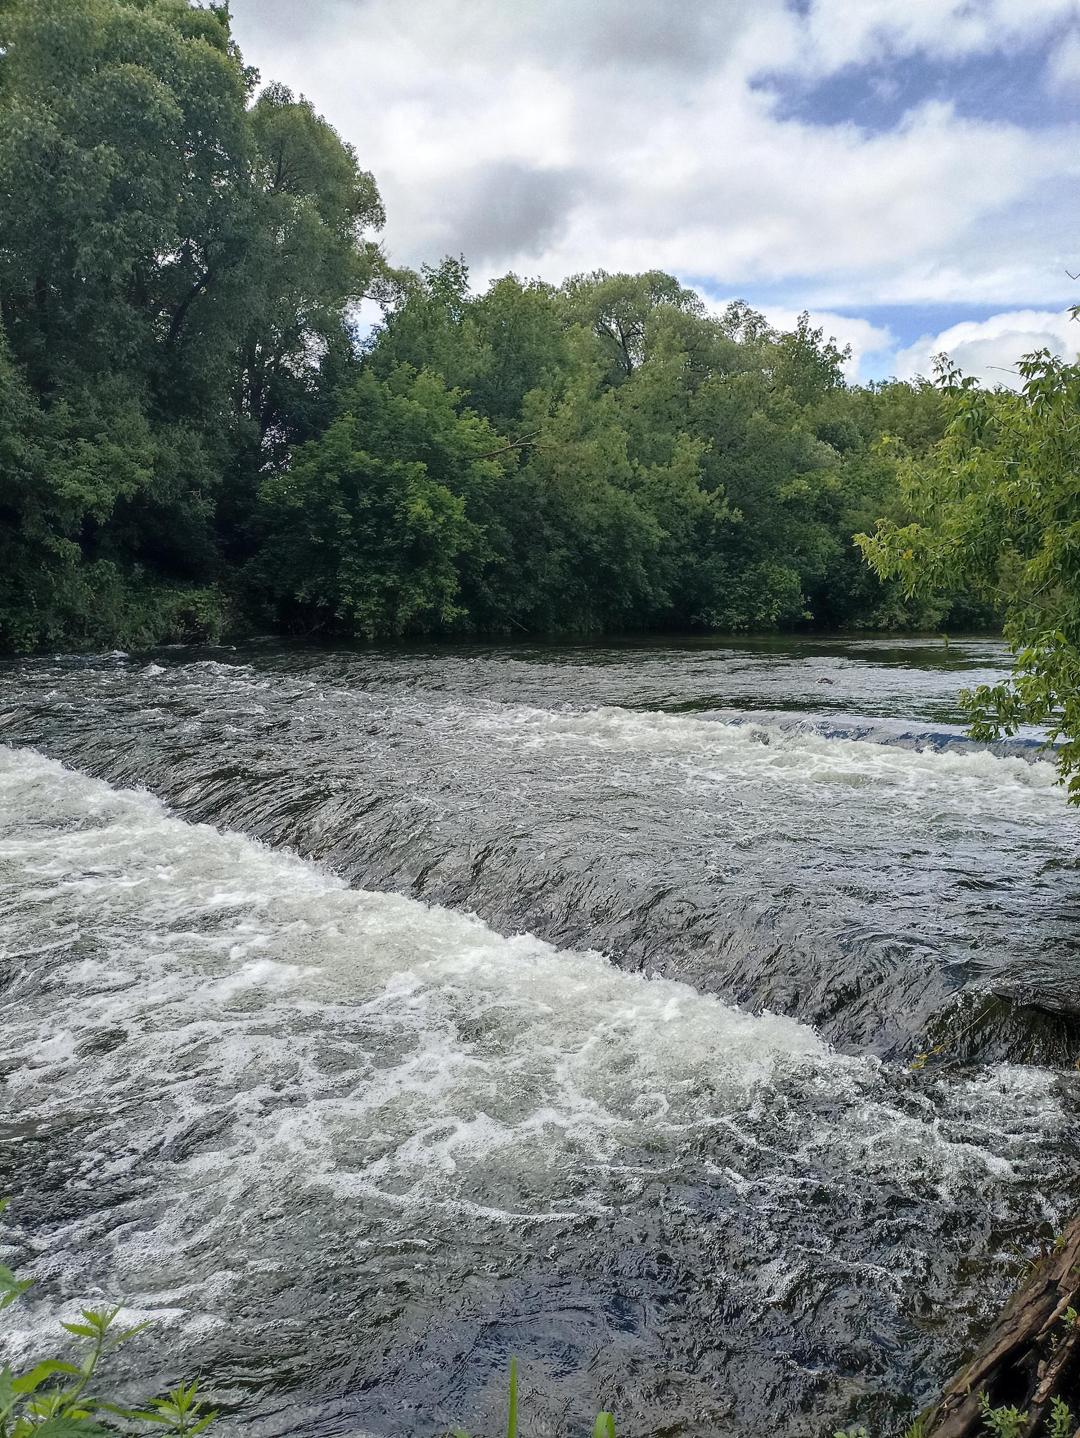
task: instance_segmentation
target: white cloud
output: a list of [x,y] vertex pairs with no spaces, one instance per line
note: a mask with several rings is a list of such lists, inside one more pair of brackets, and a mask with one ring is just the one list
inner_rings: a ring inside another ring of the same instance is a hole
[[957,301],[1054,307],[1072,297],[1065,270],[1076,266],[1075,195],[1080,176],[1080,125],[1033,132],[1009,123],[964,118],[946,104],[923,104],[886,133],[779,117],[775,96],[751,83],[768,70],[826,76],[849,64],[898,55],[962,56],[1047,39],[1077,0],[814,0],[804,14],[780,0],[515,0],[308,0],[302,27],[286,0],[233,0],[235,28],[249,60],[312,97],[375,173],[387,203],[387,247],[397,261],[413,264],[466,250],[478,282],[510,268],[556,280],[578,270],[664,268],[723,292],[753,293],[780,284],[822,311],[862,304]]
[[1017,361],[1025,354],[1043,348],[1072,361],[1080,350],[1080,325],[1070,319],[1069,311],[1016,310],[995,315],[983,321],[958,323],[935,335],[926,335],[896,355],[896,374],[902,378],[932,374],[934,356],[945,352],[965,374],[976,375],[983,384],[1018,388],[1022,381],[1016,371]]
[[919,53],[933,57],[954,59],[1008,48],[1037,36],[1049,36],[1076,13],[1076,0],[857,0],[815,0],[803,21],[805,43],[802,50],[804,67],[828,74],[845,65],[884,59],[891,55]]
[[1053,92],[1067,92],[1075,90],[1080,83],[1080,32],[1073,30],[1056,46],[1050,56],[1046,71],[1046,80],[1048,88]]

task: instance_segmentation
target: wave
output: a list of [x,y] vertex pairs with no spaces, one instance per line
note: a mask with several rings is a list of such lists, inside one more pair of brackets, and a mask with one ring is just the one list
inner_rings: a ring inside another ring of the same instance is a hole
[[[837,1373],[853,1363],[867,1322],[902,1356],[911,1287],[949,1301],[941,1344],[955,1343],[994,1264],[994,1225],[1056,1219],[1075,1176],[1074,1134],[1060,1079],[1005,1065],[960,1076],[910,1077],[872,1059],[838,1055],[807,1025],[768,1013],[752,1016],[683,983],[623,973],[597,953],[562,950],[528,934],[504,937],[476,918],[394,895],[358,891],[316,865],[241,836],[180,820],[149,794],[114,788],[26,750],[0,749],[0,941],[7,959],[0,1052],[8,1090],[5,1189],[13,1193],[41,1281],[26,1311],[23,1344],[86,1298],[122,1296],[160,1322],[155,1354],[163,1374],[206,1369],[227,1401],[269,1433],[339,1431],[341,1398],[319,1393],[329,1366],[362,1364],[367,1379],[348,1421],[381,1432],[413,1432],[419,1383],[423,1421],[437,1426],[463,1393],[454,1374],[502,1370],[507,1345],[559,1357],[533,1375],[547,1402],[589,1409],[588,1356],[602,1346],[613,1378],[648,1415],[653,1371],[680,1371],[687,1413],[701,1400],[691,1375],[705,1341],[750,1415],[775,1410],[778,1390],[794,1400],[809,1381],[805,1345]],[[268,1364],[289,1373],[288,1401],[274,1399]],[[720,1359],[732,1323],[743,1336],[740,1350]]]
[[715,710],[715,717],[722,722],[767,726],[785,731],[818,735],[825,739],[842,739],[874,743],[922,752],[989,753],[1001,758],[1016,758],[1031,762],[1051,762],[1057,746],[1049,742],[1043,732],[1031,727],[1018,734],[991,741],[981,741],[971,738],[966,729],[958,724],[920,722],[860,715],[823,715],[785,711],[756,711]]
[[[479,658],[323,656],[177,659],[159,653],[154,664],[118,662],[72,670],[34,663],[3,687],[5,733],[117,784],[145,785],[186,817],[234,829],[327,864],[353,884],[477,912],[502,933],[526,929],[566,949],[598,948],[625,968],[662,973],[751,1008],[767,1008],[814,1023],[832,1042],[905,1057],[945,1042],[950,1056],[1070,1062],[1075,1050],[1073,920],[1078,899],[1074,825],[1047,757],[975,746],[947,726],[765,711],[680,712],[582,704],[581,669],[539,665],[544,705],[519,702],[525,666]],[[667,658],[650,682],[654,690],[706,682]],[[592,687],[610,670],[585,667]],[[635,665],[619,667],[625,689]]]
[[872,786],[889,798],[898,791],[935,806],[989,809],[1022,796],[1029,808],[1047,814],[1060,810],[1064,800],[1053,764],[1030,754],[999,753],[963,740],[962,735],[858,722],[848,725],[827,720],[723,713],[695,716],[604,707],[582,711],[553,711],[522,707],[492,706],[459,716],[487,736],[526,747],[582,745],[684,763],[699,777],[720,781],[775,783],[799,787]]

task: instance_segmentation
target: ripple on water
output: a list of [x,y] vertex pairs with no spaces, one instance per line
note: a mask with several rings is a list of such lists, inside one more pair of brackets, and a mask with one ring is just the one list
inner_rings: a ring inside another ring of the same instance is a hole
[[22,1247],[43,1281],[24,1311],[23,1342],[87,1296],[118,1294],[159,1321],[140,1358],[163,1378],[201,1369],[251,1432],[412,1432],[467,1418],[481,1426],[499,1404],[508,1353],[527,1356],[532,1411],[554,1421],[610,1401],[643,1432],[669,1421],[750,1431],[807,1405],[828,1421],[863,1393],[867,1412],[940,1370],[1014,1267],[1006,1236],[1060,1216],[1076,1178],[1074,1083],[1039,1070],[1006,1066],[918,1077],[835,1049],[791,1017],[744,1013],[684,983],[623,972],[598,953],[560,950],[527,933],[505,938],[477,919],[395,895],[359,891],[320,867],[237,835],[177,819],[149,794],[118,790],[27,751],[0,749],[0,942],[8,958],[1,1054],[14,1141],[5,1148]]

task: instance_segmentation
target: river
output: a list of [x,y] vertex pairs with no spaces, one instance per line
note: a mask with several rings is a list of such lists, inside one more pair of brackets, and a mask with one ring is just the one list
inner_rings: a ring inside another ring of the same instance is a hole
[[404,1435],[497,1430],[510,1354],[520,1357],[528,1432],[583,1432],[599,1405],[615,1409],[624,1435],[819,1434],[856,1420],[887,1431],[941,1379],[1014,1282],[1029,1248],[1080,1206],[1080,829],[1033,734],[985,747],[963,737],[957,691],[1003,673],[1004,651],[994,641],[799,640],[362,651],[286,646],[10,661],[0,666],[0,1068],[6,1079],[0,1185],[13,1198],[5,1259],[39,1276],[14,1318],[13,1348],[29,1355],[83,1302],[116,1296],[156,1323],[121,1364],[152,1384],[199,1372],[224,1409],[223,1434]]

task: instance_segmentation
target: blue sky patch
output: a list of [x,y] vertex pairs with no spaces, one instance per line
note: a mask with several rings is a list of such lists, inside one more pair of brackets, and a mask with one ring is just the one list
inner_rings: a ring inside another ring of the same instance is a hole
[[1047,85],[1046,74],[1051,55],[1064,38],[1064,28],[1048,42],[1032,43],[1011,50],[969,55],[958,59],[932,58],[920,53],[886,57],[872,63],[850,65],[820,80],[810,81],[796,75],[770,74],[755,80],[754,88],[767,92],[775,100],[777,118],[819,125],[853,124],[870,133],[883,133],[895,128],[909,111],[929,102],[949,103],[964,118],[1012,123],[1031,130],[1075,120],[1078,111],[1076,94]]

